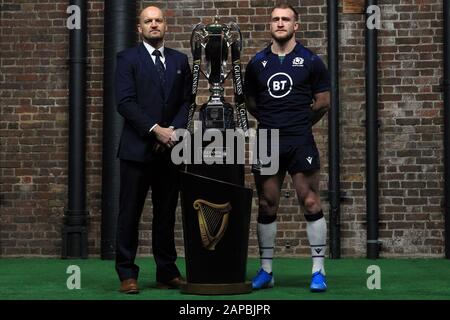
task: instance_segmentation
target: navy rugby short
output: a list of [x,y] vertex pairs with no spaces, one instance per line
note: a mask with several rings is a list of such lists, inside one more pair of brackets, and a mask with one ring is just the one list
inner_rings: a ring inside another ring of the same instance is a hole
[[[279,170],[287,171],[291,175],[300,172],[304,172],[312,170],[320,169],[320,156],[315,142],[313,137],[297,136],[279,136],[279,143],[272,146],[279,149]],[[271,163],[263,163],[258,153],[257,154],[257,163],[252,166],[252,172],[255,174],[261,174],[261,168],[270,167]],[[272,154],[270,139],[267,139],[267,153],[270,157]]]

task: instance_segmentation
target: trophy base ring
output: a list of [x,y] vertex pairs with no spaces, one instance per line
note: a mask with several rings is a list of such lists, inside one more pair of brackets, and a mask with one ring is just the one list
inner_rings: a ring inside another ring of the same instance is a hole
[[252,286],[250,282],[246,282],[242,283],[218,284],[210,284],[188,283],[181,287],[181,293],[189,294],[208,295],[221,295],[242,294],[246,294],[252,292]]

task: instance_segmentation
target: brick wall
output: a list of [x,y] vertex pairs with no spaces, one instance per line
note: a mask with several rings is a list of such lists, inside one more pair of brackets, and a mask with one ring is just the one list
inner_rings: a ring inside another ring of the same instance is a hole
[[[62,221],[67,200],[68,132],[68,31],[65,27],[67,2],[39,0],[1,0],[0,5],[0,81],[1,85],[0,98],[0,256],[61,255]],[[379,0],[382,13],[382,28],[379,32],[380,182],[380,238],[383,242],[382,256],[443,256],[443,185],[442,24],[442,0]],[[340,22],[341,172],[341,185],[348,198],[342,205],[342,257],[365,256],[365,151],[364,20],[361,14],[341,14]],[[167,10],[169,29],[166,44],[190,55],[189,41],[192,25],[201,21],[207,24],[216,13],[223,17],[222,23],[234,19],[240,24],[244,39],[243,66],[252,55],[266,45],[269,38],[267,17],[274,0],[220,1],[170,1],[143,1],[138,7],[155,4]],[[103,0],[90,0],[89,7],[87,110],[87,208],[90,212],[89,251],[92,257],[100,253],[101,192],[103,28]],[[305,219],[300,212],[290,178],[286,178],[280,207],[276,255],[309,256]],[[321,0],[287,1],[299,9],[301,29],[297,38],[327,60],[326,19],[326,0]],[[327,118],[313,128],[321,153],[322,171],[321,190],[327,190]],[[150,254],[151,205],[149,200],[142,217],[139,254]],[[256,255],[256,197],[253,208],[249,255]],[[176,234],[179,253],[183,255],[180,208],[178,208]],[[206,81],[201,81],[199,104],[207,98]],[[227,81],[227,101],[232,101],[231,84]],[[247,175],[248,186],[254,187],[252,176]],[[328,204],[324,201],[324,211],[328,216]]]

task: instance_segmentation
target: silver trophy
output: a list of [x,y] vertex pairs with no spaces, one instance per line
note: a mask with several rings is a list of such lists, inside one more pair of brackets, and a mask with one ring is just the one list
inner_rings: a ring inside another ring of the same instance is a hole
[[[247,136],[248,129],[248,123],[243,90],[240,55],[242,48],[242,36],[238,26],[234,21],[227,25],[218,23],[219,18],[216,15],[214,22],[206,25],[201,23],[194,26],[191,37],[191,46],[193,57],[193,81],[191,101],[187,127],[192,134],[193,132],[193,117],[197,108],[196,99],[200,74],[203,74],[209,83],[211,95],[207,103],[203,104],[200,109],[200,117],[204,130],[212,128],[221,130],[241,128]],[[231,73],[233,76],[233,81],[235,100],[236,120],[234,116],[234,110],[232,106],[224,101],[224,82]],[[204,57],[207,65],[206,70],[202,70],[201,66],[203,49],[204,51]],[[232,68],[227,68],[228,52],[231,51]]]

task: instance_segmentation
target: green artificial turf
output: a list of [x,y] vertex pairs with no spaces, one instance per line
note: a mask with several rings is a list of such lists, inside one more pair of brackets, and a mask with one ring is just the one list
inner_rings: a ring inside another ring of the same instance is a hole
[[[94,258],[82,260],[70,260],[39,258],[0,258],[0,300],[167,300],[255,300],[380,300],[450,300],[450,261],[442,259],[380,259],[376,260],[354,259],[326,260],[326,267],[329,291],[322,293],[310,293],[309,288],[311,265],[310,259],[279,258],[274,260],[275,287],[242,295],[203,296],[182,294],[176,290],[160,290],[155,288],[154,263],[152,257],[136,259],[141,269],[139,279],[140,295],[125,295],[118,292],[119,284],[113,261]],[[381,290],[369,290],[366,285],[369,275],[366,269],[371,265],[378,265],[381,271]],[[81,289],[68,290],[66,283],[70,274],[65,272],[70,265],[78,265],[81,271]],[[258,259],[248,259],[247,270],[248,281],[255,273],[259,264]],[[179,258],[177,263],[184,276],[184,258]]]

